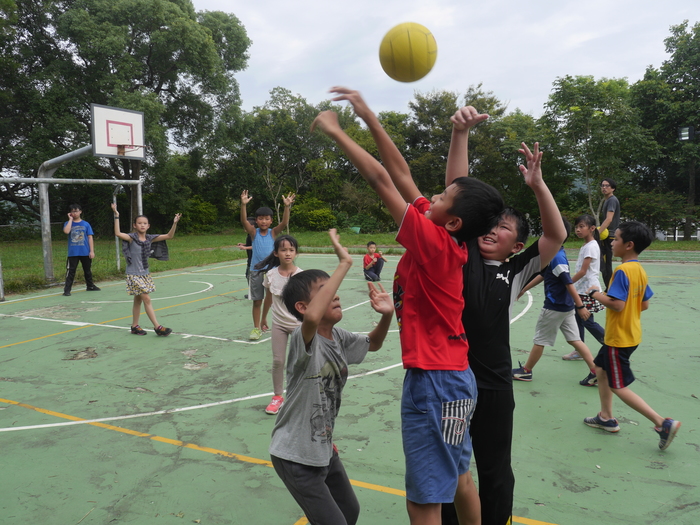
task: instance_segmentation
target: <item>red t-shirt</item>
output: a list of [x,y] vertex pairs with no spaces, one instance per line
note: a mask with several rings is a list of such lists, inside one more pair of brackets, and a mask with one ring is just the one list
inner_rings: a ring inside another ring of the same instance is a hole
[[428,370],[464,370],[468,368],[468,344],[461,318],[464,307],[462,266],[467,262],[468,256],[465,244],[458,245],[445,228],[435,224],[423,216],[431,204],[423,197],[419,197],[413,204],[407,207],[396,239],[407,249],[398,264],[394,281],[394,299],[399,330],[404,368],[418,368]]
[[[364,255],[363,264],[363,269],[366,269],[367,265],[373,260],[371,259],[380,259],[381,257],[380,253],[375,252],[374,254],[370,254],[368,253]],[[368,269],[371,269],[375,266],[372,267]]]

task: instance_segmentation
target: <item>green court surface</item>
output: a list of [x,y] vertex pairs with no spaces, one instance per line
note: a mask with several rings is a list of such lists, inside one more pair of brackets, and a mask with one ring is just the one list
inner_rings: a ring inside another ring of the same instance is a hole
[[[158,290],[152,295],[159,320],[175,332],[166,338],[155,336],[144,314],[140,322],[150,333],[141,337],[129,334],[131,301],[122,282],[100,282],[101,292],[85,292],[75,287],[72,297],[63,297],[60,290],[12,297],[0,304],[0,523],[93,524],[206,524],[293,525],[307,521],[270,466],[267,450],[274,419],[263,411],[271,395],[271,349],[267,334],[258,342],[247,341],[251,326],[251,303],[245,299],[244,262],[233,262],[154,275]],[[613,435],[583,425],[582,419],[599,411],[597,389],[578,386],[586,373],[585,364],[560,359],[571,350],[560,336],[555,349],[547,348],[531,383],[515,383],[516,411],[513,457],[516,480],[514,524],[693,524],[700,521],[700,437],[697,432],[700,415],[700,357],[698,303],[700,295],[700,266],[693,264],[646,263],[655,296],[643,316],[644,340],[632,360],[637,379],[632,388],[662,415],[683,421],[682,429],[668,451],[660,452],[650,423],[616,400],[615,404],[622,431]],[[382,349],[351,370],[334,436],[362,506],[360,524],[408,524],[405,507],[399,409],[402,378],[398,333],[393,329]],[[369,307],[359,257],[339,293],[345,311],[341,326],[354,331],[369,331],[378,317]],[[512,345],[514,363],[527,357],[542,301],[541,286],[513,306]],[[333,271],[336,259],[330,254],[301,254],[298,266]],[[392,256],[384,274],[388,287],[397,258]]]

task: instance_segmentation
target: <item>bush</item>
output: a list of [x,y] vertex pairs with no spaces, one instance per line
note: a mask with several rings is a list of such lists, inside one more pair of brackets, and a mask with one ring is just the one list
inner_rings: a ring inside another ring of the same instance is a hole
[[327,204],[320,200],[312,197],[304,200],[300,203],[295,205],[292,209],[290,217],[290,224],[292,228],[297,230],[320,231],[324,231],[337,226],[337,219]]

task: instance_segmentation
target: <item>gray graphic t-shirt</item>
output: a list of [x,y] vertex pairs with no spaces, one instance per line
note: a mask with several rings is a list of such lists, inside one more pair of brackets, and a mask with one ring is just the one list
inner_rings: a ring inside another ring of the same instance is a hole
[[273,431],[269,453],[277,457],[310,466],[323,467],[328,465],[333,452],[333,432],[335,420],[341,404],[341,394],[348,377],[348,364],[357,364],[362,362],[369,348],[369,338],[364,334],[358,334],[334,327],[332,341],[317,334],[306,350],[300,327],[291,334],[287,370],[287,391],[284,404],[280,410]]

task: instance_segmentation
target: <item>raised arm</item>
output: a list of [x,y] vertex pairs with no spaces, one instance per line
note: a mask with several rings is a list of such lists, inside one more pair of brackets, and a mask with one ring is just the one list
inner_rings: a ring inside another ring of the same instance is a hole
[[328,280],[318,291],[309,303],[303,313],[303,320],[301,328],[302,336],[306,345],[310,344],[318,331],[318,327],[322,320],[326,311],[335,298],[339,287],[352,265],[352,258],[344,247],[340,245],[339,236],[336,229],[330,229],[329,234],[335,252],[339,260],[338,266]]
[[152,242],[165,241],[174,238],[177,226],[178,223],[181,217],[180,213],[175,215],[172,227],[167,234],[163,234],[159,235],[152,240]]
[[241,195],[241,205],[240,220],[243,227],[247,234],[254,238],[256,229],[248,222],[247,215],[247,204],[252,200],[252,196],[249,195],[247,190],[244,190]]
[[471,106],[466,106],[459,109],[450,119],[453,124],[452,134],[451,139],[447,162],[445,178],[445,187],[449,186],[456,178],[463,177],[467,177],[469,173],[468,162],[468,141],[470,129],[477,124],[488,119],[490,115],[484,114],[479,114],[475,108]]
[[290,217],[290,210],[295,198],[295,193],[291,193],[286,196],[283,195],[284,210],[282,219],[280,223],[272,230],[273,238],[276,238],[288,226]]
[[562,221],[561,214],[553,197],[542,176],[541,165],[542,153],[539,149],[539,143],[535,143],[533,153],[524,142],[520,151],[526,158],[526,165],[519,166],[521,172],[527,185],[533,190],[537,200],[542,222],[543,236],[538,240],[541,263],[541,269],[544,269],[559,250],[566,237],[566,231]]
[[117,209],[116,203],[111,203],[111,207],[114,213],[114,232],[115,236],[119,238],[128,242],[132,242],[132,238],[127,234],[121,232],[120,230],[119,217],[119,213]]
[[397,224],[400,225],[406,209],[406,203],[394,184],[387,171],[376,159],[351,139],[340,127],[336,113],[332,111],[322,111],[311,124],[311,131],[318,128],[336,142],[364,178],[376,192],[384,203]]
[[64,234],[70,234],[72,226],[73,221],[73,217],[71,213],[68,213],[68,220],[66,224],[63,229]]
[[414,182],[408,165],[398,149],[380,123],[376,116],[369,108],[361,96],[359,92],[341,87],[332,87],[331,92],[338,94],[332,101],[339,101],[346,100],[351,103],[355,112],[367,125],[378,148],[380,157],[393,183],[406,203],[413,203],[421,194]]
[[378,283],[379,290],[376,289],[373,283],[368,282],[370,302],[373,309],[382,315],[375,328],[368,334],[370,341],[369,351],[376,351],[381,348],[390,327],[394,311],[394,307],[392,298],[384,289],[381,283]]

